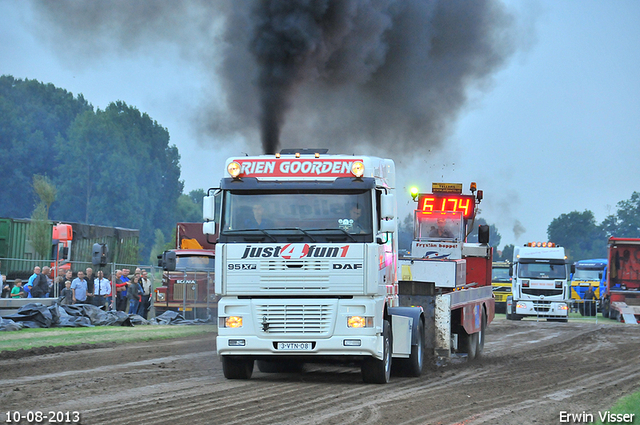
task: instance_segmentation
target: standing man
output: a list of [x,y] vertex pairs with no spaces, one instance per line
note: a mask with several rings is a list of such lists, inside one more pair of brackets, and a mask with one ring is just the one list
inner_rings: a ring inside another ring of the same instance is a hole
[[33,296],[31,292],[34,282],[38,277],[41,273],[41,269],[39,266],[35,266],[34,269],[34,273],[30,276],[28,281],[27,282],[24,286],[25,291],[27,294],[27,298],[32,298]]
[[104,278],[103,271],[99,270],[97,273],[97,277],[94,281],[93,285],[94,289],[93,304],[98,307],[103,308],[105,304],[105,298],[111,295],[111,284],[108,279]]
[[87,268],[86,270],[86,274],[85,279],[87,283],[87,296],[86,303],[89,304],[93,304],[94,288],[94,282],[95,276],[93,276],[93,272],[92,268]]
[[146,270],[141,272],[141,283],[143,290],[141,303],[139,307],[138,314],[146,320],[150,306],[151,282],[148,277],[148,273]]
[[[7,297],[6,298],[10,297],[11,288],[9,286],[6,282],[6,277],[0,272],[0,288],[2,288],[1,297],[3,298]],[[0,263],[0,270],[1,268],[1,261]]]
[[84,271],[78,271],[77,278],[73,280],[71,287],[73,294],[73,300],[74,304],[82,304],[86,303],[87,295],[87,283],[84,277]]
[[33,280],[33,284],[31,290],[31,294],[33,298],[42,298],[46,297],[46,296],[49,291],[49,287],[48,276],[50,272],[50,267],[46,266],[42,268],[42,273],[39,274],[38,277]]

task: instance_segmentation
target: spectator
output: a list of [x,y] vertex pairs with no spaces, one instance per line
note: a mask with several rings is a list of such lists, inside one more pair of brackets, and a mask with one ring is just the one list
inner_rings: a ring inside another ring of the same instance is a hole
[[584,316],[596,316],[596,300],[595,293],[592,286],[589,286],[584,296]]
[[97,277],[94,281],[94,289],[93,304],[98,307],[103,308],[105,304],[106,297],[110,298],[111,292],[111,283],[108,279],[104,278],[103,271],[99,270],[97,273]]
[[61,283],[58,288],[58,291],[61,296],[62,292],[65,288],[65,283],[68,279],[71,283],[73,280],[73,272],[69,269],[70,270],[66,270],[65,274],[60,283]]
[[4,283],[6,282],[6,276],[0,273],[0,287],[2,287],[2,291],[0,297],[2,298],[6,298],[10,297],[10,293],[11,289],[8,283]]
[[26,297],[28,298],[32,298],[31,290],[32,288],[32,284],[28,282],[27,283],[27,284],[23,286],[23,288],[25,291],[27,295]]
[[127,291],[126,293],[128,278],[126,282],[123,278],[123,270],[116,270],[115,287],[116,285],[116,311],[125,311],[127,299],[126,300]]
[[39,266],[35,266],[34,268],[34,272],[29,278],[27,285],[32,286],[33,286],[34,281],[41,273],[41,269]]
[[93,304],[94,288],[94,283],[95,275],[94,277],[92,268],[87,268],[86,271],[85,275],[85,279],[87,283],[87,298],[86,303],[89,304]]
[[128,284],[127,293],[127,297],[129,301],[129,314],[137,314],[139,304],[140,300],[140,274],[135,274],[132,280]]
[[[0,288],[2,288],[2,290],[0,296],[2,298],[8,298],[10,295],[11,288],[7,282],[6,276],[4,275],[0,272]],[[0,268],[1,266],[1,261],[0,263]]]
[[66,280],[64,284],[65,284],[65,288],[61,291],[61,294],[59,299],[61,300],[61,304],[65,305],[69,305],[73,304],[73,291],[71,288],[72,283],[70,280]]
[[148,313],[150,307],[151,287],[151,281],[148,276],[148,272],[146,270],[142,272],[141,277],[141,281],[143,292],[142,291],[141,303],[138,312],[143,318],[147,319]]
[[31,289],[31,294],[33,298],[42,298],[46,297],[49,292],[49,283],[48,278],[50,271],[50,267],[46,266],[42,268],[42,273],[38,275],[38,277],[33,281],[33,285]]
[[72,285],[71,283],[71,288],[73,292],[73,303],[78,304],[82,304],[86,303],[87,295],[87,283],[84,277],[84,271],[78,271],[77,278],[73,280]]
[[13,288],[11,290],[11,298],[21,298],[26,297],[26,293],[22,287],[22,280],[20,279],[15,279]]

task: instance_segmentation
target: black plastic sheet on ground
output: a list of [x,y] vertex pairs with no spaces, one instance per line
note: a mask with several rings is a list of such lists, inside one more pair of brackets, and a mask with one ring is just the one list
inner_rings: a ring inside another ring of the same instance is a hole
[[210,318],[206,320],[202,319],[186,320],[180,313],[173,311],[166,311],[161,315],[154,318],[149,321],[153,324],[162,325],[186,325],[209,324],[213,323]]
[[188,325],[209,324],[213,321],[199,319],[187,320],[179,313],[172,311],[167,311],[161,315],[150,320],[146,320],[142,316],[135,314],[129,314],[119,311],[105,311],[95,306],[88,304],[58,305],[46,306],[40,303],[31,303],[23,306],[14,314],[0,317],[0,331],[19,330],[23,328],[79,327],[106,326],[168,325]]

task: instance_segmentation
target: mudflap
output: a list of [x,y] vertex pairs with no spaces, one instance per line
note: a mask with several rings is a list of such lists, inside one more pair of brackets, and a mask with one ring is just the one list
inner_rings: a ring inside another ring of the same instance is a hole
[[[423,309],[420,305],[415,307],[392,307],[388,308],[388,312],[392,316],[393,340],[393,352],[394,354],[398,353],[399,357],[408,357],[411,352],[411,346],[418,344],[420,336],[418,332],[418,326],[423,314]],[[403,347],[403,342],[406,339],[401,335],[397,335],[398,329],[407,329],[403,326],[396,326],[398,322],[406,323],[407,326],[410,326],[410,342],[407,352],[407,347]],[[408,321],[395,321],[394,316],[411,319]]]

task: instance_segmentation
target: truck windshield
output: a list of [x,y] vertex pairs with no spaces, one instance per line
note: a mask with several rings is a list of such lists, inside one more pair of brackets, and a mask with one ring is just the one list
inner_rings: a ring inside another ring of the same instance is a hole
[[331,234],[354,241],[361,241],[363,236],[373,237],[371,192],[367,191],[312,191],[278,192],[230,191],[225,194],[223,213],[221,220],[221,235],[227,240],[234,237],[251,235],[274,241],[289,237],[307,238],[311,240],[323,240]]
[[548,279],[566,279],[566,267],[564,263],[542,262],[537,262],[535,263],[520,263],[518,270],[518,276],[521,278]]
[[176,270],[185,271],[214,271],[214,264],[215,262],[213,257],[205,256],[199,256],[195,255],[193,256],[177,256],[176,261]]
[[603,270],[585,269],[576,269],[573,276],[573,280],[597,281],[601,280],[603,276]]
[[510,282],[511,278],[509,272],[509,268],[493,268],[492,271],[492,281],[495,282]]

